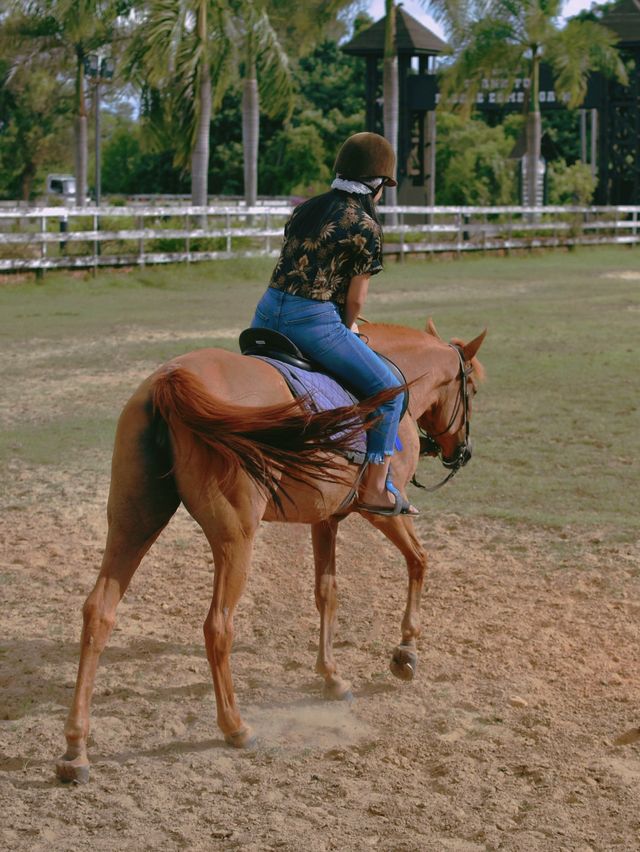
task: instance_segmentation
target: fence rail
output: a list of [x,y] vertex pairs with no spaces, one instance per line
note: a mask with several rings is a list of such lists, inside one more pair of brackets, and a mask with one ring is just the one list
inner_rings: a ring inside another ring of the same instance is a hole
[[[278,202],[249,208],[234,204],[200,207],[168,205],[86,208],[0,208],[0,271],[135,265],[278,255],[284,224],[293,207]],[[563,246],[612,244],[633,245],[640,243],[640,206],[610,207],[379,207],[384,222],[385,253],[401,256],[422,253],[510,250]]]

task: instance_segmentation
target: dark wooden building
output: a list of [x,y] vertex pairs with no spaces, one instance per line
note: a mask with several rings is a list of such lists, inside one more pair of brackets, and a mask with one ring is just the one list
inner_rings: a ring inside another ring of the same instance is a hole
[[[399,102],[398,162],[399,203],[432,204],[435,178],[435,114],[433,110],[435,91],[435,58],[449,49],[447,44],[400,7],[396,7],[396,41],[398,60]],[[366,130],[383,134],[382,95],[385,18],[382,18],[356,36],[342,48],[345,53],[363,57],[366,62]]]
[[601,22],[615,33],[620,40],[618,46],[624,57],[633,60],[629,72],[629,85],[624,87],[614,82],[602,82],[602,93],[599,104],[598,183],[596,199],[599,204],[640,205],[640,0],[620,0],[615,7],[602,17]]

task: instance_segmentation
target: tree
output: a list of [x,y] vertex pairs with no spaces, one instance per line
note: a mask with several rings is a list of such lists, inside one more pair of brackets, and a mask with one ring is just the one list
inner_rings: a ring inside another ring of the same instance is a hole
[[335,157],[340,146],[348,136],[362,129],[364,118],[364,78],[361,59],[345,55],[335,42],[327,41],[317,45],[313,52],[299,59],[294,68],[294,78],[297,92],[296,103],[291,119],[280,127],[268,127],[261,153],[261,186],[263,192],[288,193],[305,196],[325,189],[332,176]]
[[528,198],[535,199],[536,176],[541,144],[541,119],[539,103],[539,74],[541,61],[547,62],[555,74],[557,90],[567,95],[567,107],[576,108],[585,96],[589,72],[596,71],[626,82],[626,71],[615,47],[616,38],[610,31],[595,22],[572,19],[561,29],[558,22],[563,0],[433,0],[423,1],[443,23],[454,47],[454,60],[443,76],[444,101],[452,93],[465,93],[467,113],[471,108],[484,79],[498,77],[504,81],[505,89],[509,92],[517,76],[525,77],[530,81],[524,105],[526,120],[526,151]]
[[289,116],[293,107],[293,83],[288,59],[272,26],[265,9],[245,0],[239,0],[234,6],[234,14],[228,25],[228,33],[235,44],[239,44],[241,49],[242,103],[242,127],[245,201],[248,206],[255,205],[257,198],[259,130],[260,126],[260,100],[264,111],[271,117],[284,113]]
[[126,0],[13,0],[11,7],[11,16],[5,24],[6,35],[17,39],[24,47],[24,54],[21,59],[24,64],[56,69],[60,74],[71,68],[75,81],[74,110],[75,116],[74,139],[76,190],[76,204],[84,207],[87,191],[87,114],[85,90],[85,61],[89,54],[113,43],[117,29],[128,6]]
[[290,58],[295,59],[309,55],[317,45],[331,41],[337,42],[351,30],[355,16],[362,14],[362,0],[305,0],[304,4],[296,0],[265,0],[264,7],[285,51]]
[[502,125],[491,127],[481,120],[466,119],[459,115],[445,112],[439,118],[439,144],[437,150],[437,197],[442,205],[507,205],[515,202],[517,186],[516,172],[513,160],[509,160],[509,153],[520,130],[521,120],[519,116],[512,116]]
[[209,129],[212,107],[220,102],[229,78],[228,48],[222,18],[225,10],[211,0],[148,0],[141,9],[142,20],[137,27],[128,50],[126,72],[129,79],[136,83],[148,98],[151,107],[148,111],[156,126],[163,125],[164,132],[171,123],[176,130],[176,163],[184,168],[190,162],[192,203],[196,206],[206,206],[209,151]]
[[71,92],[44,69],[30,68],[5,58],[0,61],[0,193],[7,198],[21,198],[27,202],[37,189],[47,165],[55,164],[60,169],[68,171],[70,167],[67,161],[70,139],[69,119],[72,109]]
[[205,206],[208,196],[209,135],[212,111],[218,109],[227,90],[238,76],[243,77],[243,130],[245,173],[245,195],[249,204],[255,203],[259,128],[259,98],[258,77],[263,81],[265,110],[276,112],[289,106],[292,96],[291,78],[286,57],[264,9],[250,0],[150,0],[144,7],[144,16],[130,47],[128,69],[130,77],[142,88],[146,85],[160,92],[165,108],[164,116],[179,126],[181,138],[177,147],[177,163],[184,166],[191,161],[192,204]]

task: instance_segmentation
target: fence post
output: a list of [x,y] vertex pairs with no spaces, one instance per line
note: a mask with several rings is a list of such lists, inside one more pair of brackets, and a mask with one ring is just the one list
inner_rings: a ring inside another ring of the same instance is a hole
[[400,213],[400,219],[399,223],[400,227],[400,262],[404,262],[405,258],[405,234],[404,229],[405,215],[404,210]]
[[94,239],[93,271],[94,278],[97,274],[98,260],[98,256],[100,253],[100,247],[98,238],[97,234],[99,227],[98,215],[95,212],[93,215],[93,229],[96,236]]
[[225,219],[227,232],[226,239],[226,250],[228,254],[231,254],[232,249],[231,236],[231,219],[229,211],[227,210]]
[[[141,267],[145,267],[144,248],[144,237],[141,235],[138,240],[138,250],[139,254],[138,258],[138,262]],[[142,232],[144,227],[144,218],[142,214],[139,214],[136,218],[137,226],[139,231]]]
[[[47,254],[47,245],[44,239],[41,240],[40,255],[41,261],[46,260]],[[44,214],[41,218],[40,230],[41,234],[45,234],[47,229],[46,215],[45,217]],[[44,276],[44,265],[36,269],[36,278],[41,280]]]
[[185,240],[185,245],[186,259],[188,263],[191,261],[190,252],[190,238],[188,233],[190,229],[191,223],[191,218],[188,212],[185,216],[184,228],[187,233]]
[[[267,254],[270,254],[271,250],[271,237],[269,232],[266,236],[265,249]],[[265,228],[268,233],[270,230],[270,212],[267,211],[265,214]]]
[[[43,239],[41,243],[41,258],[46,259],[48,252],[47,242]],[[47,223],[46,216],[41,216],[41,234],[46,234],[47,228]]]
[[[59,230],[61,234],[67,233],[68,227],[68,217],[66,212],[60,216],[59,221]],[[59,243],[59,250],[61,255],[64,255],[66,251],[66,240],[61,239]]]

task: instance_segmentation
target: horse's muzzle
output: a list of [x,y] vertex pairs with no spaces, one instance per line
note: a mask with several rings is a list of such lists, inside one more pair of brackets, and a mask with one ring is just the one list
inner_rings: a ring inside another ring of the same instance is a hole
[[442,463],[446,468],[453,469],[458,469],[465,466],[470,460],[472,456],[472,442],[468,439],[464,443],[459,445],[454,456],[450,458],[442,458]]

